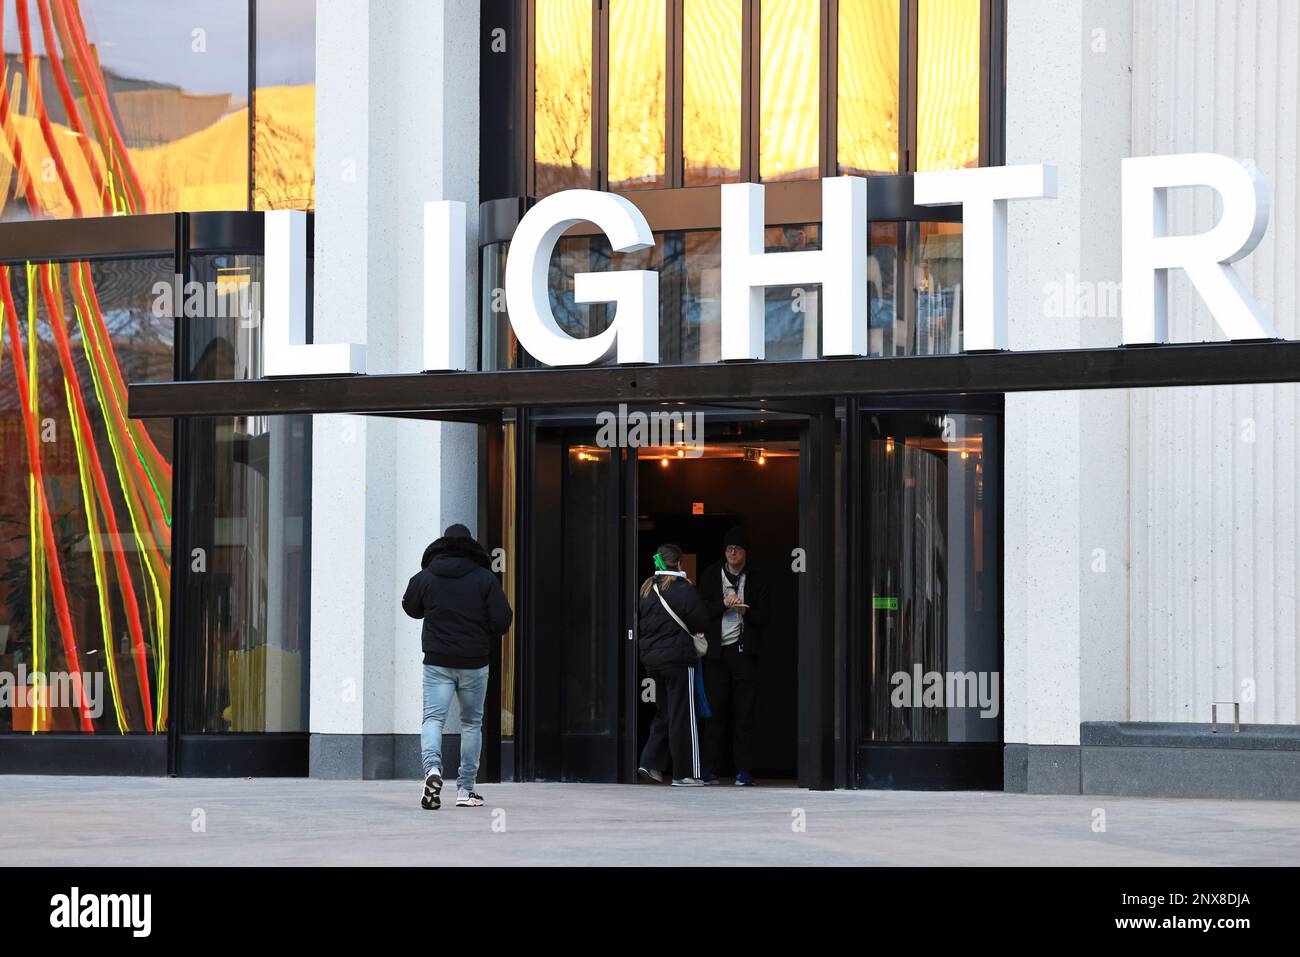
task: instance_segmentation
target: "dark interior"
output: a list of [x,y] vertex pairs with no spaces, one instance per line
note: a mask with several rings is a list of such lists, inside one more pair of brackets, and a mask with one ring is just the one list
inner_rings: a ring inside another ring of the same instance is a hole
[[[707,456],[696,460],[670,458],[666,467],[659,459],[642,459],[638,464],[638,581],[651,574],[653,550],[664,541],[681,545],[687,568],[694,562],[694,576],[723,558],[722,536],[734,525],[743,525],[750,536],[747,564],[768,583],[773,607],[759,656],[759,680],[754,774],[759,778],[794,780],[797,767],[797,579],[792,567],[792,551],[798,544],[799,460],[797,452],[767,455],[764,465],[738,457],[714,457],[716,446],[710,441]],[[637,724],[638,748],[644,744],[655,705],[639,703]],[[735,768],[726,762],[716,770],[725,782]],[[701,506],[702,514],[692,513]]]

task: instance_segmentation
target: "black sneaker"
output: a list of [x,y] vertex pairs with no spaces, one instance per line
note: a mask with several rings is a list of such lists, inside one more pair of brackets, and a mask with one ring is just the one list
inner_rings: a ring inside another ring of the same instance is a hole
[[425,809],[440,809],[440,792],[443,786],[443,779],[438,769],[434,769],[425,777],[423,795],[421,801],[421,807]]

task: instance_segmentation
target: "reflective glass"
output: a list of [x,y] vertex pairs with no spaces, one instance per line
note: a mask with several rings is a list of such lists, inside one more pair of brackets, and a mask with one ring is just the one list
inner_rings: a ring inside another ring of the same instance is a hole
[[590,0],[537,0],[535,14],[535,136],[534,140],[536,183],[535,194],[540,197],[565,189],[591,188],[592,128],[592,6]]
[[315,89],[315,0],[258,0],[256,7],[256,88],[254,94],[253,204],[255,209],[314,209]]
[[866,417],[868,579],[861,591],[869,624],[867,635],[863,735],[866,741],[963,742],[1000,740],[1001,682],[999,659],[1001,620],[998,593],[999,426],[993,416],[944,413],[877,413]]
[[[201,550],[202,572],[185,575],[185,633],[190,639],[182,691],[187,732],[297,732],[307,730],[309,629],[310,416],[241,416],[190,420],[188,546]],[[186,358],[188,375],[197,379],[247,378],[261,375],[260,326],[247,311],[247,303],[260,304],[261,256],[211,255],[193,257],[193,279],[217,292],[218,312],[187,318],[190,352]]]
[[760,175],[764,181],[815,178],[819,167],[819,0],[763,0],[761,7],[760,44],[761,48],[760,109]]
[[[206,3],[200,17],[187,5],[165,0],[82,0],[78,3],[5,5],[4,50],[11,66],[4,105],[12,117],[0,155],[0,181],[5,199],[4,219],[248,208],[248,4],[240,2]],[[53,131],[53,150],[41,132],[43,118]],[[31,53],[31,69],[24,68],[24,49]]]
[[610,189],[654,188],[665,186],[666,88],[666,0],[612,0],[610,8],[608,179]]
[[742,35],[742,0],[685,0],[684,10],[683,97],[683,143],[685,182],[688,186],[738,181],[740,177],[741,151]]
[[838,77],[837,118],[837,140],[840,171],[847,174],[894,173],[898,171],[899,126],[898,121],[899,77],[899,0],[841,0],[839,8],[837,73]]
[[161,732],[166,729],[170,612],[173,428],[169,420],[134,420],[126,415],[126,387],[133,382],[173,378],[172,318],[155,308],[155,288],[170,285],[171,259],[144,260],[10,266],[0,271],[5,296],[0,299],[0,621],[0,731],[116,734]]
[[918,25],[917,106],[917,169],[923,171],[977,166],[979,162],[980,68],[980,0],[920,0]]

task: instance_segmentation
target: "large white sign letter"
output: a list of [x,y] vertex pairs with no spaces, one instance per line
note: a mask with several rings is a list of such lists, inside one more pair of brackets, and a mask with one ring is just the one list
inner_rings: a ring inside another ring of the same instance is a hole
[[728,184],[721,187],[721,358],[725,360],[765,358],[765,291],[766,287],[820,282],[824,299],[822,347],[823,356],[868,354],[867,265],[867,183],[862,177],[839,177],[822,179],[822,250],[764,253],[765,202],[762,184]]
[[[1168,270],[1183,268],[1219,326],[1230,339],[1277,338],[1277,334],[1230,265],[1253,251],[1266,231],[1269,213],[1269,188],[1253,164],[1217,154],[1201,153],[1123,159],[1121,165],[1122,201],[1122,295],[1123,341],[1126,345],[1168,342]],[[1218,223],[1208,232],[1184,236],[1168,236],[1167,191],[1173,187],[1210,186],[1221,194],[1223,214]]]
[[581,365],[595,363],[614,353],[618,363],[658,363],[658,297],[657,272],[645,270],[626,270],[575,274],[575,300],[580,303],[615,302],[615,314],[605,332],[582,340],[572,337],[559,326],[550,307],[548,294],[550,258],[556,242],[567,229],[584,222],[592,222],[606,234],[614,252],[632,252],[654,246],[653,235],[643,215],[630,201],[616,194],[589,190],[569,190],[544,198],[525,214],[515,232],[508,251],[505,281],[507,306],[512,327],[521,344],[536,360],[550,366]]
[[963,206],[962,256],[963,351],[1007,350],[1007,204],[1010,199],[1056,198],[1056,170],[1053,165],[1031,165],[962,169],[917,173],[914,177],[914,202],[918,205],[939,205],[959,203]]
[[424,206],[424,276],[423,369],[461,371],[467,369],[465,296],[466,286],[466,205],[461,201],[430,201]]
[[322,374],[364,374],[366,370],[366,348],[364,344],[306,344],[306,213],[299,211],[276,210],[264,212],[264,265],[262,330],[263,348],[263,375],[267,377]]

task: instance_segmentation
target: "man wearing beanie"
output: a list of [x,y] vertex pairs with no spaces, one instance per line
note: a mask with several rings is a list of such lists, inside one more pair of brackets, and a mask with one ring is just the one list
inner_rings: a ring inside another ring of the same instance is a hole
[[490,570],[490,558],[465,525],[453,524],[422,554],[422,570],[411,578],[402,601],[403,611],[412,618],[423,619],[422,646],[424,654],[421,747],[425,779],[421,807],[438,810],[443,782],[441,749],[442,733],[453,694],[459,700],[461,731],[457,807],[481,806],[484,799],[474,791],[481,749],[481,727],[488,680],[490,658],[500,635],[510,628],[513,613],[497,577]]
[[723,560],[709,567],[700,578],[698,588],[710,612],[710,625],[706,632],[709,650],[703,663],[705,691],[712,716],[706,721],[704,745],[704,780],[710,784],[716,779],[730,738],[736,785],[751,786],[757,698],[757,669],[755,660],[770,607],[765,584],[752,571],[748,562],[749,540],[743,528],[734,527],[725,535]]

